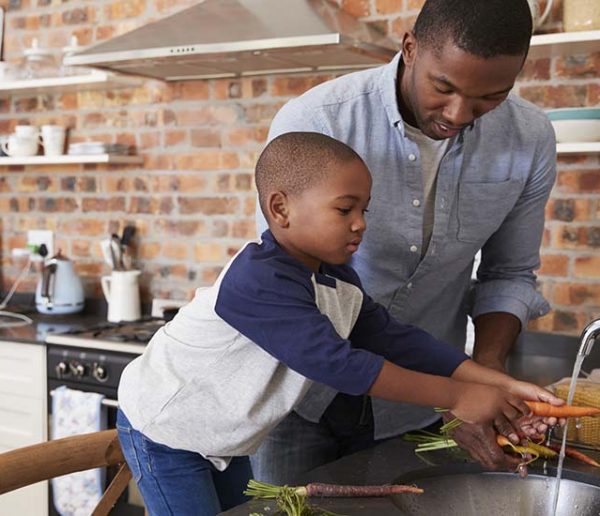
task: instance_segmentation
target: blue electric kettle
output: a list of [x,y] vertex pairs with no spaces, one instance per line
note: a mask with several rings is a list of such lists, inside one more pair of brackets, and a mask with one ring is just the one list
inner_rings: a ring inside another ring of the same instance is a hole
[[70,314],[82,311],[84,307],[84,293],[81,281],[74,270],[73,264],[69,259],[62,255],[60,249],[55,256],[47,260],[44,264],[41,277],[37,284],[35,300],[37,312],[48,314]]

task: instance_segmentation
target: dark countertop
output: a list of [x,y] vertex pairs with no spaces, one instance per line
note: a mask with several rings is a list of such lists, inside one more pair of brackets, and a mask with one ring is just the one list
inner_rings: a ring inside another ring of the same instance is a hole
[[[414,444],[406,442],[396,437],[370,449],[353,454],[315,469],[298,479],[298,485],[304,485],[310,482],[361,485],[375,485],[392,483],[401,476],[430,468],[428,464],[414,454]],[[347,516],[398,516],[401,512],[389,498],[321,499],[313,500],[312,504],[324,509]],[[443,450],[423,454],[427,460],[438,466],[450,468],[456,466],[455,470],[466,472],[479,472],[483,470],[476,465],[466,460],[461,452]],[[581,464],[568,458],[564,462],[563,478],[571,478],[584,481],[600,486],[600,472],[594,467]],[[275,503],[268,501],[252,501],[222,513],[223,516],[248,516],[252,511],[267,516],[275,512]],[[530,468],[530,474],[543,474],[542,465]],[[555,476],[555,468],[548,466],[547,475]],[[585,452],[600,460],[600,452]],[[410,478],[402,483],[411,484]]]
[[[16,327],[0,328],[0,340],[27,343],[36,343],[43,344],[48,333],[57,333],[86,328],[106,322],[106,309],[101,305],[86,301],[86,309],[83,313],[64,315],[48,315],[38,313],[32,303],[20,303],[10,304],[4,310],[8,312],[19,313],[25,315],[33,320],[33,324]],[[16,319],[0,316],[0,322],[16,322]]]

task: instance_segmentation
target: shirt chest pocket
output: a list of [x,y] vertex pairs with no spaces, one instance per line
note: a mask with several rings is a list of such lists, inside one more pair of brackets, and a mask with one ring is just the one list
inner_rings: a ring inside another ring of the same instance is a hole
[[508,180],[501,182],[468,182],[459,184],[458,199],[458,223],[457,240],[465,242],[485,242],[500,226],[517,201],[522,189],[522,182],[515,180]]

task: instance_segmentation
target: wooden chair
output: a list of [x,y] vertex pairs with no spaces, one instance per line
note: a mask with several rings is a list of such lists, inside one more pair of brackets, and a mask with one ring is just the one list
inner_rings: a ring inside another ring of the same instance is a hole
[[13,450],[0,454],[0,494],[45,480],[79,471],[101,467],[118,466],[118,472],[108,487],[94,510],[92,516],[107,516],[131,480],[131,473],[124,459],[117,436],[117,431],[113,429],[54,440]]

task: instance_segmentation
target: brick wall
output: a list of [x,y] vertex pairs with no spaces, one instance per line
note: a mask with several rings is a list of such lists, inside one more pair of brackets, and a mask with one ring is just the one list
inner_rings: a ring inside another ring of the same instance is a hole
[[[137,265],[143,270],[142,283],[145,297],[156,296],[189,297],[196,286],[212,282],[227,259],[246,239],[254,237],[253,165],[265,139],[271,119],[282,103],[318,83],[333,78],[329,73],[170,83],[148,81],[138,88],[50,95],[16,96],[0,101],[0,134],[8,133],[16,123],[63,123],[71,126],[71,140],[97,139],[135,145],[144,158],[144,166],[89,165],[4,168],[0,170],[0,229],[4,291],[19,270],[10,255],[10,248],[24,246],[27,228],[54,229],[59,247],[75,261],[89,296],[100,296],[98,277],[109,272],[101,257],[99,241],[129,222],[137,226],[139,234],[136,240]],[[575,333],[600,310],[600,169],[597,154],[559,159],[559,176],[548,210],[540,282],[555,311],[533,324],[538,329]],[[16,62],[33,37],[38,37],[41,46],[60,49],[74,32],[85,45],[104,40],[191,5],[192,1],[141,0],[119,1],[3,0],[7,11],[4,59]],[[528,62],[517,88],[523,96],[545,107],[600,105],[599,53]],[[397,40],[412,25],[423,0],[336,0],[345,10],[375,25]],[[556,0],[548,30],[560,30],[561,2]],[[32,290],[35,280],[33,275],[21,290]]]

